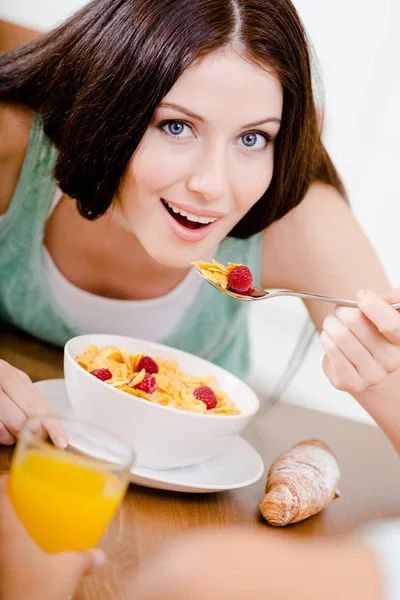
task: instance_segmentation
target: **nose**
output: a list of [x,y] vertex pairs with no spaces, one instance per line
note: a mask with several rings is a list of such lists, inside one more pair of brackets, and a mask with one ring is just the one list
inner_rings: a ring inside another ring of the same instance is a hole
[[213,149],[208,146],[203,148],[201,156],[197,155],[195,164],[192,172],[188,180],[188,186],[189,190],[199,193],[209,202],[215,202],[225,195],[228,184],[228,179],[226,159],[224,148],[215,146]]

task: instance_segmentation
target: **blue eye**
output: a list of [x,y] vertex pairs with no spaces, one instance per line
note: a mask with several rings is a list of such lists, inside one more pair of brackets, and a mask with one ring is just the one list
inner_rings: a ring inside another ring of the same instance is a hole
[[265,148],[270,140],[268,135],[264,133],[253,132],[249,132],[241,136],[241,140],[244,146],[249,149],[260,150]]
[[173,135],[179,135],[183,132],[184,128],[184,124],[180,122],[172,122],[174,123],[169,123],[167,126],[169,133],[171,133]]
[[193,136],[190,128],[185,122],[177,120],[172,120],[168,121],[164,121],[159,127],[167,134],[177,138],[187,138]]

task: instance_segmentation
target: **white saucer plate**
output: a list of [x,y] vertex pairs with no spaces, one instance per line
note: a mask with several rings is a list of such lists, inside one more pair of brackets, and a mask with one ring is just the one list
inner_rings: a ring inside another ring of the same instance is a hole
[[[253,447],[241,437],[236,437],[226,449],[206,461],[190,466],[164,470],[158,470],[134,467],[131,472],[130,481],[135,484],[156,489],[194,493],[216,492],[246,487],[258,481],[263,476],[264,468],[262,459]],[[68,398],[64,380],[60,379],[38,381],[34,384],[44,398],[51,412],[58,416],[69,417],[74,417],[74,413]],[[132,445],[134,449],[134,439]]]

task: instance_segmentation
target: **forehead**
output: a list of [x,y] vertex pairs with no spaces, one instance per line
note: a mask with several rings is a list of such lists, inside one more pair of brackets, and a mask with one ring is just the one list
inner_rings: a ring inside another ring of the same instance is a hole
[[179,104],[211,121],[223,113],[225,117],[243,122],[255,121],[268,116],[281,118],[283,98],[283,93],[281,83],[273,73],[246,60],[233,51],[220,50],[207,56],[196,64],[186,69],[165,97],[164,101]]

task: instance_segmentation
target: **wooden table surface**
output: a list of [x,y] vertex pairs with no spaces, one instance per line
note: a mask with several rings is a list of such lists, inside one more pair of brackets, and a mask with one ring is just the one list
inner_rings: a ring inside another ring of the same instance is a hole
[[[400,516],[400,461],[386,438],[377,428],[308,409],[281,403],[268,410],[263,410],[246,431],[245,436],[261,454],[267,469],[280,452],[301,440],[316,438],[323,440],[334,450],[341,468],[341,498],[332,502],[324,512],[301,523],[277,530],[281,536],[335,536],[352,531],[357,525],[371,519]],[[138,565],[168,540],[179,539],[186,530],[206,526],[244,525],[261,529],[268,535],[273,529],[259,518],[258,506],[264,490],[265,475],[259,482],[241,490],[210,494],[188,494],[158,491],[131,485],[121,508],[101,543],[109,555],[109,563],[100,574],[86,579],[75,597],[79,600],[125,600],[122,590],[123,581],[130,578]],[[34,381],[62,377],[62,353],[15,331],[2,329],[0,333],[0,358],[27,372]],[[0,447],[0,470],[8,470],[12,450]]]

